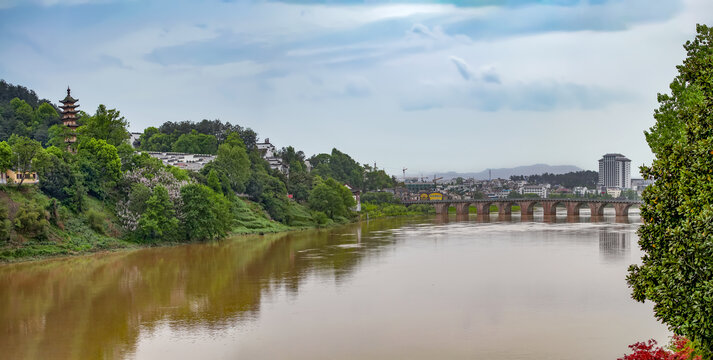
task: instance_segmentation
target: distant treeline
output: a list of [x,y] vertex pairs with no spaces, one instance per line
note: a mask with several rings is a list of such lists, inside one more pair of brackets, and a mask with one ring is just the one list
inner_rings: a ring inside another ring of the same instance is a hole
[[567,188],[580,187],[595,188],[598,181],[598,172],[586,170],[584,171],[571,172],[563,174],[556,174],[546,173],[539,175],[522,176],[522,175],[509,177],[513,181],[526,181],[530,184],[541,184],[548,183],[552,185],[560,185]]
[[3,80],[0,80],[0,141],[8,140],[12,134],[31,138],[45,144],[49,138],[49,127],[60,123],[59,110],[46,99],[39,99],[35,92],[22,86],[9,84]]
[[166,122],[159,127],[147,127],[134,146],[147,151],[194,153],[209,154],[217,154],[218,146],[226,140],[229,133],[238,133],[249,151],[254,149],[257,139],[257,135],[252,129],[243,127],[218,120],[209,120],[205,119],[199,122],[186,121],[176,122]]

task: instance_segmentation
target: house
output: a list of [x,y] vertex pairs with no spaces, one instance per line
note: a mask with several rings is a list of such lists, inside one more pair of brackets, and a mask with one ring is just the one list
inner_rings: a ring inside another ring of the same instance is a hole
[[263,158],[269,163],[271,169],[277,170],[286,175],[290,174],[289,173],[289,165],[284,163],[281,158],[277,156],[277,150],[275,146],[271,143],[267,137],[263,143],[257,143],[256,146],[258,150],[261,154]]
[[361,210],[361,205],[360,198],[361,192],[362,191],[353,189],[349,184],[344,184],[345,187],[351,191],[354,200],[356,204],[354,208],[351,209],[354,211],[360,212]]
[[[36,184],[40,181],[36,172],[32,172],[20,173],[9,169],[5,172],[0,174],[0,184],[18,184],[22,181],[23,185],[26,184]],[[24,181],[22,180],[24,176]]]
[[212,161],[216,158],[216,155],[206,154],[192,154],[172,152],[158,152],[146,151],[145,153],[162,161],[166,165],[176,166],[182,169],[197,171],[201,170],[206,164]]

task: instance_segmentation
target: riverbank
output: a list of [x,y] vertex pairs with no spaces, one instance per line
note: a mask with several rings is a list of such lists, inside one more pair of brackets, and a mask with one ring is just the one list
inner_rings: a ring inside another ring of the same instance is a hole
[[[78,213],[71,211],[32,186],[0,188],[0,263],[26,262],[54,258],[164,246],[172,246],[189,243],[199,243],[200,241],[185,242],[167,241],[144,243],[129,240],[128,234],[124,233],[118,221],[106,204],[94,198],[87,197],[84,211]],[[235,210],[235,223],[230,232],[222,239],[239,236],[285,233],[341,225],[337,223],[321,225],[303,223],[295,226],[289,226],[270,219],[259,205],[248,201],[241,201],[241,207]],[[301,214],[291,214],[296,217]]]

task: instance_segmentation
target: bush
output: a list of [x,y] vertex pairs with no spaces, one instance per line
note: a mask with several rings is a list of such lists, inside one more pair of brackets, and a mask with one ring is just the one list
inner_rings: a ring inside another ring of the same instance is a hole
[[393,193],[385,192],[368,192],[361,195],[361,203],[382,204],[386,203],[391,204],[396,204],[401,202],[396,198]]
[[86,212],[86,216],[87,222],[91,229],[100,234],[105,234],[105,216],[100,212],[94,209],[91,209]]
[[652,339],[645,342],[638,342],[628,347],[634,352],[617,360],[701,360],[702,356],[697,354],[695,349],[691,341],[683,337],[678,336],[674,336],[668,349],[661,347],[657,347],[657,342]]
[[333,222],[329,218],[324,212],[319,211],[315,211],[312,213],[312,217],[318,225],[328,225]]
[[14,221],[15,230],[19,233],[31,238],[42,240],[46,240],[48,236],[49,228],[48,216],[43,209],[33,202],[21,204],[16,214]]

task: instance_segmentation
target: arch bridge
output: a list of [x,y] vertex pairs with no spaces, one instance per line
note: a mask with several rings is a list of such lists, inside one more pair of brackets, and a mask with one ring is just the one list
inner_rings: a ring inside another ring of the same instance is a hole
[[545,198],[525,198],[515,199],[495,199],[433,200],[424,200],[404,201],[403,205],[425,204],[434,205],[437,215],[446,215],[450,206],[454,206],[458,217],[468,216],[470,206],[475,206],[477,217],[489,217],[491,204],[498,208],[498,217],[505,218],[511,215],[513,205],[519,206],[522,218],[532,218],[535,205],[542,206],[545,218],[554,219],[556,215],[556,209],[559,204],[566,208],[568,219],[578,217],[580,208],[586,207],[590,209],[592,219],[602,218],[604,214],[604,209],[608,204],[613,206],[617,219],[628,219],[628,211],[632,206],[643,204],[637,200],[599,199]]

